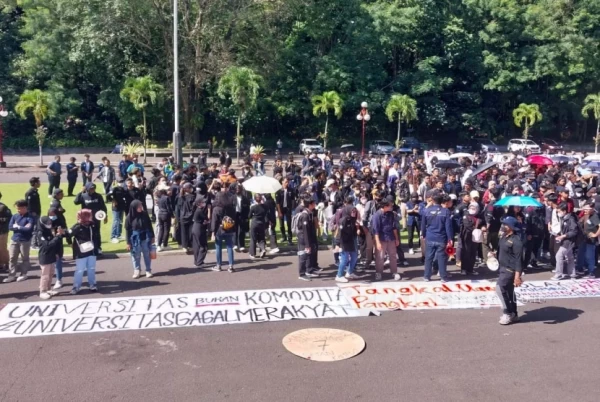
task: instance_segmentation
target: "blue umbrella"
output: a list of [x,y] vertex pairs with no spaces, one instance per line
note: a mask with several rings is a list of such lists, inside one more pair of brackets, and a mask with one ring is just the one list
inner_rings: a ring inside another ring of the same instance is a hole
[[501,199],[494,204],[494,206],[502,207],[513,206],[527,207],[531,206],[536,207],[542,207],[543,205],[538,201],[531,197],[525,196],[508,196]]

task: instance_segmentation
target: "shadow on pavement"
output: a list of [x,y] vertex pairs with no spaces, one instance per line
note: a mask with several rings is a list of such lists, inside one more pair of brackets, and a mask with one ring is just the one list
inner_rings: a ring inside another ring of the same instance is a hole
[[551,307],[545,307],[535,310],[525,311],[523,316],[521,316],[521,322],[542,322],[545,324],[558,324],[577,319],[584,311],[576,309],[565,308],[563,307],[549,306]]

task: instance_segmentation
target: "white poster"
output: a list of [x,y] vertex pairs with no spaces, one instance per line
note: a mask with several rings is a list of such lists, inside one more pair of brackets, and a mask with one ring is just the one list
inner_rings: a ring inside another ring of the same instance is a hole
[[45,302],[11,303],[4,306],[0,311],[0,338],[6,338],[111,331],[185,327],[275,321],[284,320],[353,317],[368,315],[368,312],[352,309],[338,287],[327,288],[279,289],[172,295],[95,299],[59,300]]

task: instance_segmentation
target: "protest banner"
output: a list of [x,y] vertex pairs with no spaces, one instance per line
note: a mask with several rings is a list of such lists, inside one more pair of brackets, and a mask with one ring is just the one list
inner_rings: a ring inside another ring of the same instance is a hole
[[4,338],[143,329],[169,328],[276,321],[284,320],[352,317],[368,315],[368,312],[356,310],[350,306],[338,287],[325,288],[278,289],[135,297],[95,299],[61,300],[44,302],[12,303],[5,306],[0,311],[0,338]]
[[554,299],[575,298],[600,297],[600,279],[582,279],[578,280],[550,281],[540,281],[524,282],[521,287],[516,289],[517,299],[523,303],[532,302],[536,302]]

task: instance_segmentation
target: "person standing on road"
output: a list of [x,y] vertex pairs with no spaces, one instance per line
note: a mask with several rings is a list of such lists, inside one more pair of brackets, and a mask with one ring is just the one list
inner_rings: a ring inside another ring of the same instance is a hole
[[[8,240],[9,228],[9,224],[12,217],[12,213],[10,209],[5,204],[0,202],[0,269],[7,269],[9,263]],[[0,199],[2,198],[2,194],[0,192]]]
[[185,183],[182,187],[182,192],[178,200],[179,219],[181,242],[182,248],[185,249],[188,254],[192,253],[191,233],[193,222],[193,218],[195,210],[195,200],[196,196],[193,192],[193,185],[190,183]]
[[[288,178],[283,178],[281,181],[282,188],[276,192],[275,197],[279,221],[279,226],[284,242],[288,241],[288,245],[292,246],[292,230],[291,226],[292,216],[292,212],[295,207],[294,203],[297,195],[294,189],[290,188]],[[286,230],[286,225],[287,227],[287,233]]]
[[[69,245],[72,245],[71,237],[68,231],[66,220],[63,214],[59,212],[59,209],[55,207],[50,207],[48,211],[48,217],[52,222],[52,233],[56,236],[59,228],[64,230],[64,235]],[[55,290],[61,289],[63,285],[63,268],[64,246],[62,240],[57,246],[55,257],[55,265],[56,283],[52,289]]]
[[74,205],[81,205],[83,209],[87,209],[91,210],[94,221],[94,225],[92,227],[94,231],[94,242],[98,255],[102,255],[101,241],[100,220],[96,219],[96,213],[102,210],[105,214],[104,223],[105,225],[108,221],[107,209],[103,198],[100,194],[96,193],[96,185],[90,181],[76,197],[74,201]]
[[52,230],[53,222],[48,216],[40,217],[38,238],[40,243],[40,249],[38,254],[38,258],[41,270],[40,279],[40,299],[47,300],[58,293],[51,289],[52,279],[54,275],[57,251],[60,245],[62,245],[62,239],[64,232],[64,228],[58,228],[55,235]]
[[[579,228],[574,214],[568,212],[569,207],[567,203],[563,202],[557,207],[557,215],[560,221],[560,231],[555,240],[559,246],[556,255],[556,273],[550,280],[572,279],[576,279],[577,275],[575,269],[575,265],[573,249],[578,240]],[[566,274],[564,269],[565,259],[567,262]]]
[[304,194],[301,198],[302,204],[297,208],[296,213],[299,216],[296,218],[297,228],[296,226],[298,245],[299,267],[299,279],[306,281],[311,281],[311,278],[315,278],[320,275],[312,272],[313,267],[313,262],[312,253],[318,251],[317,237],[317,232],[313,215],[315,213],[316,201],[310,194]]
[[[357,238],[360,228],[358,221],[359,216],[358,211],[354,206],[346,204],[342,209],[341,217],[338,223],[336,233],[341,249],[338,271],[335,279],[337,282],[346,283],[351,279],[359,278],[353,273],[356,266],[358,253],[357,250]],[[343,274],[347,266],[347,271],[345,275]]]
[[[8,277],[4,279],[4,283],[14,282],[15,280],[19,282],[27,279],[27,274],[30,267],[30,259],[29,257],[34,228],[35,228],[34,219],[28,212],[28,202],[24,200],[20,200],[15,203],[17,210],[17,214],[13,215],[9,223],[9,228],[13,233],[10,244],[9,251],[9,272]],[[20,275],[17,279],[16,274],[19,256],[20,254],[22,258],[22,262],[20,266]]]
[[421,240],[425,240],[425,255],[424,280],[427,282],[431,280],[434,258],[438,263],[439,276],[442,282],[448,282],[449,276],[446,271],[447,257],[445,252],[446,246],[453,246],[453,236],[452,221],[449,210],[441,206],[443,199],[442,194],[436,192],[430,196],[434,204],[425,209],[422,217],[421,226]]
[[48,198],[52,198],[54,188],[59,188],[60,186],[62,171],[61,159],[59,155],[56,155],[53,162],[48,165],[46,172],[48,176],[49,187],[48,192]]
[[210,222],[209,213],[210,206],[208,203],[208,199],[204,196],[200,195],[195,199],[196,208],[194,213],[192,231],[192,246],[194,254],[194,263],[197,268],[202,268],[204,265],[204,261],[206,257],[208,248],[208,230]]
[[82,175],[83,185],[85,186],[87,183],[92,181],[93,177],[92,177],[94,170],[94,163],[90,160],[90,156],[89,154],[85,154],[84,156],[84,160],[81,164],[80,168]]
[[79,168],[76,163],[75,164],[76,160],[75,156],[70,158],[70,163],[66,165],[67,178],[68,184],[68,189],[67,196],[71,197],[74,196],[73,191],[75,187],[77,181]]
[[90,209],[83,209],[77,212],[77,223],[71,228],[70,233],[73,239],[73,252],[76,263],[76,267],[73,280],[73,287],[70,294],[75,295],[79,292],[82,284],[84,272],[87,272],[87,277],[89,290],[93,292],[97,291],[97,287],[95,274],[96,264],[96,257],[97,249],[95,246],[94,234],[95,228],[93,213]]
[[234,245],[234,250],[238,250],[241,252],[245,252],[245,239],[246,233],[250,230],[249,225],[249,218],[251,201],[247,191],[243,187],[242,185],[236,185],[236,223],[237,221],[236,229],[236,233]]
[[157,230],[158,243],[158,251],[166,251],[170,249],[168,245],[172,219],[173,219],[173,211],[171,201],[169,195],[170,188],[166,185],[163,187],[159,187],[157,194],[157,203],[158,209],[157,218],[158,232]]
[[41,216],[41,203],[38,189],[39,189],[41,183],[39,177],[32,177],[29,182],[31,187],[25,194],[25,199],[27,203],[27,210],[29,215],[33,221],[33,227],[32,231],[33,235],[31,239],[31,249],[37,250],[38,246],[37,244],[36,229],[39,217]]
[[384,263],[386,255],[388,255],[390,272],[393,274],[394,280],[399,281],[401,277],[397,270],[397,247],[401,244],[393,210],[393,198],[387,197],[381,201],[381,207],[372,218],[372,225],[375,244],[375,259],[376,269],[375,280],[382,280],[382,276],[384,268]]
[[127,242],[127,250],[130,251],[134,270],[133,279],[137,279],[140,277],[141,263],[141,257],[143,256],[146,271],[145,276],[152,279],[151,266],[151,261],[150,252],[155,240],[154,236],[154,232],[150,218],[148,214],[144,209],[141,201],[135,199],[131,204],[125,223]]
[[[263,198],[261,194],[255,194],[254,197],[255,204],[250,209],[249,215],[250,223],[250,238],[249,255],[251,260],[255,260],[258,258],[262,258],[266,255],[265,238],[265,233],[267,221],[267,208],[263,202]],[[257,257],[256,252],[257,244],[260,251],[260,253]]]
[[225,242],[229,265],[228,271],[231,273],[235,272],[234,267],[234,252],[233,247],[236,231],[236,227],[239,223],[234,220],[236,213],[236,196],[229,191],[230,182],[226,181],[222,183],[221,191],[215,194],[211,218],[211,226],[212,238],[215,242],[216,255],[217,265],[213,267],[213,271],[221,271],[222,259],[222,252],[223,242]]
[[518,321],[517,306],[515,292],[515,287],[519,287],[521,283],[523,245],[520,237],[516,232],[519,226],[517,219],[509,216],[502,220],[503,237],[499,241],[498,262],[499,260],[499,277],[496,286],[496,292],[502,304],[503,312],[499,322],[502,325],[508,325]]

